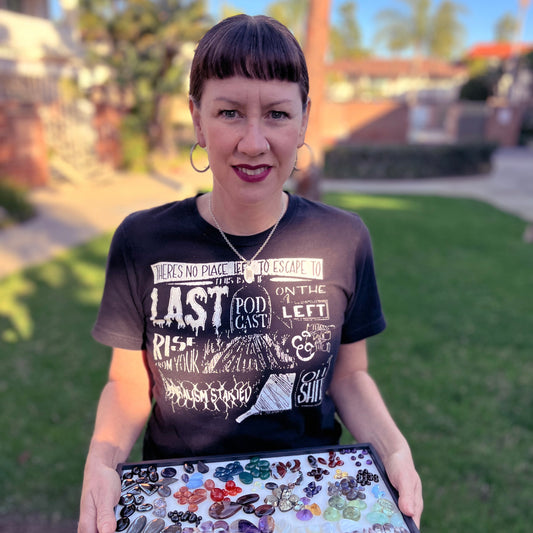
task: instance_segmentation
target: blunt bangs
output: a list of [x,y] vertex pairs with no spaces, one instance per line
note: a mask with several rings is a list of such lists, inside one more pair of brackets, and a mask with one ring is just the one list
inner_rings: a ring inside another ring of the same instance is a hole
[[195,53],[191,69],[190,95],[196,103],[200,104],[204,81],[214,78],[223,79],[237,76],[268,81],[273,80],[294,82],[299,84],[303,105],[307,102],[309,87],[308,73],[304,55],[298,43],[290,31],[283,25],[274,19],[261,15],[253,17],[245,15],[238,15],[224,20],[209,30],[201,40]]

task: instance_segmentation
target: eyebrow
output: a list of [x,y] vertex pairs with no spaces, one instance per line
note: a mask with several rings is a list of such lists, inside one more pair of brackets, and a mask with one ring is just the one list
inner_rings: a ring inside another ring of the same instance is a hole
[[[213,99],[217,102],[223,102],[227,104],[234,105],[236,106],[241,105],[241,102],[230,98],[228,97],[220,96]],[[275,101],[267,103],[267,107],[276,106],[285,104],[292,103],[292,99],[283,99]]]

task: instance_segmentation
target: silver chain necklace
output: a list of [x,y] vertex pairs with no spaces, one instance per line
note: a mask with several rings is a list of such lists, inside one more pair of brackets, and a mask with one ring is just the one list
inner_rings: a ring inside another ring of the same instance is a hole
[[222,229],[214,214],[212,206],[212,196],[209,195],[208,207],[211,215],[219,232],[229,247],[246,265],[244,271],[244,278],[247,283],[252,283],[255,278],[253,262],[263,250],[271,238],[278,226],[284,214],[284,210],[283,206],[279,217],[269,233],[266,239],[254,255],[248,260],[236,249]]

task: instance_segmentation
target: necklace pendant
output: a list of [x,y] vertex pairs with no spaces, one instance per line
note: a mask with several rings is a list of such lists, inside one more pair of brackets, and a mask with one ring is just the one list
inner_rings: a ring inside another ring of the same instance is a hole
[[244,278],[247,283],[252,283],[255,279],[254,271],[252,263],[248,263],[245,268],[244,271]]

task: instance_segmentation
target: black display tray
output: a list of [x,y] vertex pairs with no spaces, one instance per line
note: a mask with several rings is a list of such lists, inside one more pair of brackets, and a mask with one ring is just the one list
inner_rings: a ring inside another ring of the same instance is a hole
[[[411,518],[403,515],[397,508],[398,495],[388,478],[381,460],[372,445],[366,443],[347,446],[335,446],[243,454],[185,458],[120,464],[117,469],[122,479],[122,499],[116,508],[117,530],[129,533],[221,533],[225,532],[260,533],[419,533],[418,529]],[[214,502],[224,496],[227,502]]]

